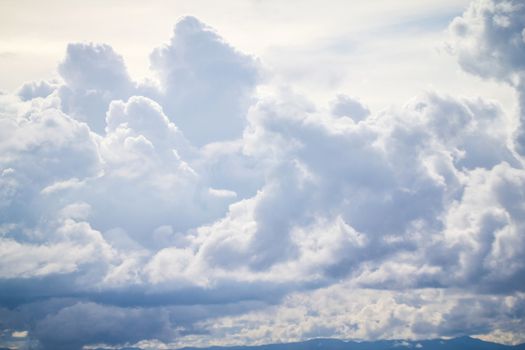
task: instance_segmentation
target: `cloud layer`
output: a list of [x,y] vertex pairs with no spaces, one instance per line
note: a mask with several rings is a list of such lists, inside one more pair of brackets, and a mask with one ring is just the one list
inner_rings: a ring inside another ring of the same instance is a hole
[[[86,345],[159,347],[195,344],[287,341],[322,336],[370,339],[478,335],[505,342],[524,341],[525,289],[525,172],[523,168],[523,102],[518,116],[506,116],[497,102],[472,97],[453,97],[441,92],[427,92],[375,114],[354,96],[338,95],[327,105],[316,103],[284,86],[271,96],[255,93],[265,73],[257,59],[233,48],[212,29],[190,16],[177,22],[171,41],[151,53],[151,69],[158,73],[159,82],[135,82],[129,77],[122,57],[106,44],[70,44],[58,69],[61,81],[28,82],[14,95],[0,95],[0,340],[18,348],[79,349]],[[465,71],[512,85],[522,103],[525,99],[523,79],[525,8],[519,1],[476,1],[450,25],[450,48]]]

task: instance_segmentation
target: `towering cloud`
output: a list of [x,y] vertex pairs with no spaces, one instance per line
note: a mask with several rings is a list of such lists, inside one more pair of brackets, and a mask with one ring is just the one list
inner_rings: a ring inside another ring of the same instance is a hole
[[190,140],[197,145],[202,145],[210,142],[234,139],[240,137],[246,123],[246,114],[252,93],[259,76],[257,62],[251,57],[239,52],[229,45],[210,28],[193,17],[185,17],[177,23],[172,38],[168,44],[155,50],[151,55],[151,68],[158,73],[162,86],[162,102],[170,118],[179,126]]
[[66,84],[60,88],[61,107],[63,111],[79,120],[87,123],[94,132],[102,133],[104,129],[105,113],[110,102],[115,99],[127,98],[133,92],[134,86],[126,70],[123,59],[109,45],[85,44],[68,44],[66,56],[63,62],[59,64],[58,71]]

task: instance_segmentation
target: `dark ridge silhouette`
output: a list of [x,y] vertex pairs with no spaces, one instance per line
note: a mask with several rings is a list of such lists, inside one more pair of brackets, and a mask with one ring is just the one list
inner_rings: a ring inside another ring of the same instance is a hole
[[255,346],[215,346],[204,348],[186,347],[179,350],[406,350],[499,350],[525,350],[525,343],[513,346],[489,342],[466,336],[450,339],[439,339],[412,341],[408,340],[391,340],[369,341],[347,341],[335,339],[314,339],[302,342],[263,345]]

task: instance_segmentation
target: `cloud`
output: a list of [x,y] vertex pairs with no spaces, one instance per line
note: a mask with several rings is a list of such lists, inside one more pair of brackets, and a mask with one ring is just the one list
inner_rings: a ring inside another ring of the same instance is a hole
[[60,89],[61,108],[66,113],[81,121],[86,122],[93,131],[100,133],[104,131],[105,113],[110,102],[115,99],[125,99],[131,95],[135,87],[128,74],[122,58],[109,45],[105,45],[77,43],[68,45],[65,59],[59,64],[58,71],[65,83]]
[[452,48],[462,68],[469,72],[483,77],[511,81],[515,79],[516,74],[523,71],[525,67],[522,58],[525,53],[525,45],[522,34],[525,23],[523,16],[525,8],[521,2],[512,0],[492,0],[490,1],[476,1],[472,3],[462,16],[454,19],[449,28],[453,37]]
[[33,82],[25,83],[18,91],[18,95],[23,101],[27,101],[35,98],[40,97],[44,98],[50,95],[54,91],[55,91],[57,86],[51,82],[43,81],[38,82]]
[[495,167],[490,171],[477,170],[472,175],[472,180],[465,189],[461,202],[453,205],[446,220],[447,228],[446,234],[447,244],[452,245],[452,250],[459,245],[467,245],[458,250],[458,264],[461,268],[453,268],[457,272],[451,275],[467,284],[472,284],[472,278],[482,283],[484,287],[503,292],[506,288],[523,291],[519,281],[523,279],[525,272],[525,263],[517,257],[525,248],[521,241],[519,232],[522,231],[524,214],[520,204],[523,200],[520,189],[523,185],[524,177],[523,171],[511,168],[505,163]]
[[344,95],[338,95],[332,103],[332,115],[340,117],[348,117],[352,118],[356,122],[358,122],[370,115],[370,110],[365,106],[357,100],[351,97]]
[[210,28],[195,18],[189,16],[181,19],[175,27],[173,36],[168,44],[155,50],[151,55],[151,67],[159,76],[163,93],[162,102],[170,119],[177,124],[192,143],[202,145],[210,142],[234,139],[240,137],[246,123],[245,114],[249,105],[251,96],[259,77],[258,65],[255,59],[236,50],[228,44]]
[[39,197],[40,192],[55,184],[96,175],[100,168],[97,145],[86,125],[78,122],[57,109],[51,96],[43,106],[25,104],[19,110],[15,109],[3,115],[0,119],[2,134],[0,146],[2,154],[2,158],[0,162],[2,170],[2,196],[0,202],[3,206],[1,217],[3,223],[26,224],[31,225],[38,219],[37,208],[44,206]]
[[519,96],[520,109],[519,124],[515,134],[515,148],[522,156],[525,152],[525,96],[525,65],[523,59],[525,55],[525,43],[523,39],[525,5],[521,1],[493,0],[489,1],[474,1],[461,17],[455,18],[449,27],[452,39],[450,44],[451,50],[457,57],[459,63],[464,70],[484,78],[489,78],[508,83],[515,88]]
[[[293,293],[281,304],[240,315],[227,316],[205,323],[215,331],[195,339],[195,345],[210,343],[219,344],[244,344],[248,342],[278,343],[284,341],[299,340],[314,337],[328,337],[344,338],[351,333],[355,338],[396,339],[427,339],[445,335],[452,336],[490,332],[491,329],[498,328],[505,332],[519,334],[519,330],[523,325],[523,296],[513,297],[479,295],[451,290],[433,289],[393,291],[366,289],[356,289],[344,283],[334,283],[332,286],[304,293]],[[523,337],[519,335],[521,342]]]
[[[245,114],[249,106],[251,97],[260,76],[259,64],[254,58],[238,51],[225,42],[215,31],[193,17],[189,16],[180,19],[175,27],[173,36],[168,44],[154,50],[150,56],[152,70],[157,73],[161,87],[152,82],[135,83],[129,76],[122,57],[113,50],[111,46],[104,44],[83,43],[69,44],[65,59],[59,64],[58,71],[64,82],[59,91],[63,111],[75,118],[88,124],[94,132],[103,133],[105,128],[104,117],[109,104],[113,100],[125,100],[134,95],[141,95],[152,98],[162,105],[168,117],[179,126],[190,141],[198,146],[217,141],[232,140],[240,137],[246,123]],[[29,86],[24,86],[20,93],[24,96],[30,96]]]
[[[298,340],[313,336],[376,338],[425,338],[476,333],[513,342],[522,340],[524,261],[524,174],[521,156],[514,151],[507,117],[497,102],[429,91],[374,114],[357,99],[339,94],[327,107],[285,88],[264,95],[255,93],[260,77],[259,61],[234,49],[208,27],[190,16],[178,21],[171,41],[151,54],[152,68],[159,74],[160,88],[131,81],[122,58],[109,45],[71,44],[59,69],[63,83],[27,83],[16,96],[0,96],[0,257],[0,326],[7,332],[27,332],[26,343],[45,349],[73,349],[88,345],[131,346],[145,341],[168,346],[201,345],[228,339],[238,343]],[[511,28],[519,4],[479,2],[452,24],[460,64],[468,71],[489,77],[478,64],[488,53],[475,51],[461,40],[486,40],[485,16],[502,28]],[[487,58],[491,77],[511,81],[510,73],[522,70],[513,60]],[[512,54],[491,41],[502,57]],[[466,28],[475,22],[478,32]],[[501,36],[513,36],[502,29]]]
[[115,342],[119,343],[136,342],[145,338],[153,337],[160,340],[168,340],[174,336],[175,330],[170,327],[169,316],[165,311],[152,309],[148,310],[120,309],[120,308],[103,306],[92,303],[79,303],[63,308],[55,314],[48,315],[45,319],[41,320],[36,326],[35,332],[44,348],[67,349],[81,349],[86,339],[93,343]]

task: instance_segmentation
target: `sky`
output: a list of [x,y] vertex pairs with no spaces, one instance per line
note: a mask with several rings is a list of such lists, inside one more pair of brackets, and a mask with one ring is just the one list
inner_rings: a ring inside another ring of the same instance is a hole
[[117,349],[128,346],[151,349],[299,341],[319,337],[366,340],[444,338],[467,335],[507,344],[525,343],[525,3],[518,0],[429,1],[303,1],[249,0],[40,2],[4,0],[0,2],[0,346],[19,349]]

